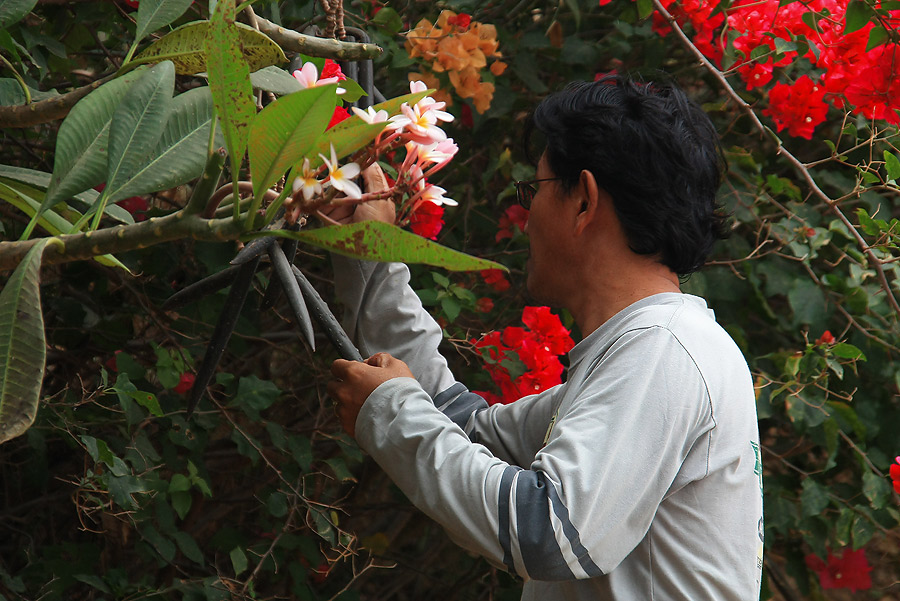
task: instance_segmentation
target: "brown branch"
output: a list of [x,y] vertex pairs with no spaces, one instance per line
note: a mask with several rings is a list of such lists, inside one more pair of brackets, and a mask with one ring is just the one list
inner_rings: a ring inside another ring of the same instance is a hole
[[30,104],[0,107],[0,127],[17,128],[29,127],[64,118],[78,101],[103,84],[115,78],[115,73],[107,76],[64,94],[51,98]]
[[383,49],[374,44],[345,42],[332,39],[328,39],[305,35],[279,26],[258,15],[256,17],[259,30],[277,43],[286,51],[298,52],[312,56],[342,60],[355,60],[375,58],[382,54]]
[[862,236],[840,209],[837,201],[829,196],[820,188],[810,172],[802,162],[784,147],[781,141],[773,131],[762,123],[751,106],[735,91],[722,72],[704,56],[683,31],[672,14],[668,12],[659,0],[652,0],[656,9],[670,25],[684,45],[717,80],[728,95],[738,106],[743,113],[750,118],[756,128],[762,135],[770,137],[777,144],[777,153],[782,155],[801,175],[814,195],[823,201],[847,228],[865,254],[869,257],[870,261],[878,276],[881,286],[887,297],[888,302],[896,314],[900,317],[900,306],[890,286],[880,260],[868,245]]
[[[242,232],[240,225],[234,223],[232,219],[208,220],[196,215],[187,215],[181,211],[162,217],[155,217],[133,225],[123,225],[82,233],[56,236],[63,242],[64,249],[60,251],[57,245],[47,245],[43,255],[43,263],[48,264],[88,259],[98,256],[143,248],[164,242],[187,238],[198,240],[221,241],[237,239]],[[26,254],[40,239],[33,239],[28,241],[0,242],[0,272],[13,269],[19,264]]]

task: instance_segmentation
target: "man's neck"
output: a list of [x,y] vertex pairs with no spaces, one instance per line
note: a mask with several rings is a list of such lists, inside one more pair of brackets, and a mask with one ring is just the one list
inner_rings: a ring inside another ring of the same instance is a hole
[[677,275],[661,264],[646,257],[637,256],[636,260],[631,261],[606,273],[600,269],[593,270],[589,276],[581,280],[586,284],[575,298],[567,306],[585,337],[622,310],[640,300],[659,293],[679,293],[680,289]]

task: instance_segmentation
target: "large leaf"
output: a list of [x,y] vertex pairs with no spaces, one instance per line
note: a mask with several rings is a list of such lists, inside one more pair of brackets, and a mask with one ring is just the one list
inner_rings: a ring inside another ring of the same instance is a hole
[[475,257],[443,246],[414,234],[405,231],[396,226],[381,222],[368,221],[360,223],[338,226],[325,227],[313,230],[299,231],[277,230],[254,233],[253,237],[268,235],[273,235],[295,239],[336,253],[354,258],[385,262],[420,263],[444,268],[453,271],[465,271],[491,269],[508,270],[505,266],[488,260]]
[[[17,208],[30,217],[35,217],[40,205],[39,200],[42,196],[39,191],[25,187],[19,182],[0,177],[0,198]],[[81,214],[71,209],[67,209],[76,219],[67,219],[51,209],[46,209],[38,219],[37,223],[53,236],[68,233],[71,229],[73,224]],[[127,267],[111,254],[99,256],[93,258],[103,265],[118,267],[130,272]],[[120,207],[114,207],[119,211],[125,212],[133,224],[133,217]]]
[[212,17],[204,47],[208,58],[207,65],[210,86],[216,110],[220,120],[230,157],[233,172],[237,174],[246,148],[250,124],[257,113],[253,95],[252,86],[249,80],[250,67],[243,57],[241,48],[240,29],[234,25],[235,7],[232,2],[219,2]]
[[168,60],[149,69],[126,93],[114,114],[110,125],[109,136],[107,190],[110,201],[127,198],[125,185],[147,164],[150,153],[156,148],[172,108],[175,74],[174,65]]
[[[180,26],[152,44],[134,58],[132,63],[146,63],[170,60],[176,65],[176,72],[180,75],[191,75],[207,71],[205,44],[210,25],[210,21],[197,21]],[[233,23],[237,29],[242,53],[251,70],[256,71],[265,67],[288,61],[281,47],[264,34],[241,23]]]
[[45,366],[46,350],[39,284],[41,259],[44,248],[51,239],[42,239],[28,252],[0,292],[0,444],[24,433],[33,424],[38,405]]
[[[44,191],[49,187],[52,177],[50,173],[24,168],[0,164],[0,177],[31,185],[42,190],[40,194],[32,195],[33,198],[40,198],[42,202],[46,195]],[[117,205],[110,205],[104,210],[110,217],[122,223],[133,224],[134,220],[132,215],[125,209]],[[71,198],[88,207],[92,206],[100,194],[94,190],[90,189],[75,195]]]
[[[170,115],[156,148],[150,154],[150,160],[124,185],[118,195],[126,197],[169,189],[192,180],[200,176],[206,163],[209,132],[212,115],[212,98],[208,87],[200,87],[188,91],[175,97]],[[218,146],[225,144],[221,134],[217,129]]]
[[137,17],[137,26],[135,38],[135,42],[142,40],[147,34],[171,23],[185,12],[194,0],[140,0]]
[[109,126],[112,116],[129,87],[145,72],[141,69],[129,73],[103,85],[78,102],[61,125],[57,137],[53,173],[45,199],[41,206],[41,211],[105,181],[107,170],[107,153]]
[[250,130],[249,156],[254,195],[258,196],[284,174],[286,170],[309,153],[314,147],[317,138],[327,127],[337,102],[336,84],[317,86],[283,97],[268,105],[255,119]]
[[279,96],[287,95],[304,89],[301,85],[298,80],[285,70],[274,66],[269,66],[253,72],[250,76],[253,87],[259,89],[273,93]]
[[19,21],[32,10],[37,3],[37,0],[0,0],[0,30],[4,30],[13,24]]

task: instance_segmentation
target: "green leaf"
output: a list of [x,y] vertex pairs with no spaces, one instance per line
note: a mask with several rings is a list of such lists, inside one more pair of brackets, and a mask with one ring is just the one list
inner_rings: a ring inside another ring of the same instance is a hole
[[34,422],[39,401],[45,366],[46,348],[39,286],[41,261],[44,248],[52,239],[42,239],[34,245],[7,281],[0,293],[0,444],[25,432]]
[[825,317],[826,309],[826,300],[824,295],[816,284],[806,279],[798,279],[788,293],[788,299],[794,314],[797,323],[812,324],[817,324]]
[[0,0],[0,30],[7,29],[9,26],[18,22],[28,14],[37,4],[37,0]]
[[[205,44],[210,28],[210,21],[196,21],[178,27],[149,46],[135,57],[131,63],[149,63],[170,60],[175,64],[177,75],[192,75],[207,71],[207,57]],[[232,17],[231,23],[236,27],[240,51],[252,72],[269,66],[287,62],[287,58],[279,45],[264,34],[242,23],[235,23]]]
[[188,533],[179,531],[172,534],[172,536],[183,555],[192,561],[201,565],[205,564],[203,554],[196,542]]
[[863,492],[873,508],[878,509],[882,508],[890,498],[891,494],[891,488],[886,478],[881,477],[868,470],[863,476],[862,480],[863,484],[862,488]]
[[838,343],[830,348],[831,353],[835,356],[846,359],[866,361],[866,357],[862,351],[854,345],[847,343]]
[[879,24],[875,24],[877,25],[870,30],[866,48],[866,52],[867,52],[885,43],[889,39],[889,34],[886,28]]
[[249,156],[254,195],[258,196],[272,185],[293,165],[299,161],[313,149],[316,139],[326,128],[336,105],[336,83],[324,86],[316,86],[281,98],[271,103],[254,119],[249,136]]
[[53,173],[46,196],[41,205],[41,212],[63,200],[105,181],[107,170],[107,152],[110,121],[122,98],[133,83],[145,73],[142,69],[129,73],[103,85],[78,102],[60,126],[55,153]]
[[106,193],[111,201],[127,198],[122,193],[127,183],[143,168],[159,141],[170,114],[173,100],[175,72],[173,64],[168,60],[147,70],[143,76],[129,88],[113,115],[109,131],[108,172]]
[[190,510],[192,503],[192,496],[190,492],[182,491],[175,491],[170,493],[172,507],[178,515],[180,519],[184,519]]
[[193,0],[140,0],[137,17],[135,42],[142,40],[147,34],[168,25],[182,15],[192,4]]
[[638,15],[640,19],[645,19],[653,13],[654,9],[653,5],[652,0],[636,0]]
[[204,46],[208,59],[209,84],[211,89],[215,107],[221,123],[233,171],[236,177],[246,148],[250,125],[256,114],[256,107],[253,97],[252,86],[249,79],[250,68],[242,56],[239,29],[235,27],[235,5],[229,2],[219,2],[212,17]]
[[393,36],[400,32],[403,27],[403,21],[397,11],[388,7],[383,7],[375,16],[371,22],[375,25],[384,28],[386,32]]
[[285,70],[274,66],[268,66],[250,74],[251,82],[254,88],[273,93],[279,96],[284,96],[304,89],[300,84],[298,80]]
[[885,162],[885,166],[889,180],[900,181],[900,160],[898,156],[885,149],[883,153]]
[[[170,189],[199,177],[202,173],[207,159],[207,148],[209,141],[209,132],[212,115],[212,97],[208,87],[200,87],[188,91],[175,97],[169,117],[156,148],[150,154],[151,160],[138,170],[130,180],[125,183],[115,196],[126,198],[135,195]],[[217,146],[225,145],[221,132],[217,130]]]
[[453,271],[466,271],[490,269],[500,269],[507,271],[506,267],[498,263],[459,252],[403,230],[396,226],[381,222],[367,221],[354,224],[325,227],[314,230],[294,232],[285,230],[276,230],[251,234],[250,237],[272,235],[297,239],[303,242],[343,255],[355,258],[384,262],[420,263],[444,268]]
[[[236,547],[230,551],[230,557],[236,577],[247,569],[248,561],[244,552],[240,547]],[[218,3],[223,5],[223,2]]]
[[565,0],[566,4],[572,12],[574,18],[576,30],[580,29],[581,15],[578,0]]
[[871,518],[866,515],[857,515],[854,519],[851,528],[851,535],[853,543],[853,550],[857,550],[870,541],[875,532],[876,527]]
[[862,0],[852,0],[848,3],[845,15],[845,24],[843,34],[846,35],[862,28],[868,23],[872,13],[866,2]]
[[827,489],[808,478],[803,481],[802,485],[801,502],[802,512],[804,516],[814,516],[820,514],[829,504]]
[[88,435],[83,435],[79,437],[85,445],[91,458],[97,463],[102,462],[111,467],[113,466],[116,458],[109,448],[107,442]]

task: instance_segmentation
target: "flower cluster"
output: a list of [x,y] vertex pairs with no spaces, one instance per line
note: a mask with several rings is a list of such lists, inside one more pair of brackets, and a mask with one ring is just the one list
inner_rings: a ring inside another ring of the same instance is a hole
[[870,589],[872,585],[870,573],[872,569],[867,560],[863,548],[856,551],[844,549],[840,558],[829,552],[826,561],[813,554],[807,555],[805,559],[806,565],[818,575],[822,589],[828,589],[845,588],[853,591]]
[[495,241],[499,242],[504,239],[513,238],[516,231],[523,232],[529,216],[529,211],[520,205],[516,204],[509,207],[505,210],[503,215],[499,218],[498,231],[495,237]]
[[[496,37],[496,28],[492,25],[472,21],[470,15],[444,10],[433,25],[428,19],[423,19],[407,34],[406,49],[411,58],[421,57],[428,63],[423,74],[410,74],[411,78],[420,79],[433,88],[438,88],[438,78],[435,73],[446,73],[457,94],[462,98],[471,99],[477,111],[483,114],[490,106],[495,89],[494,84],[482,80],[482,70],[488,66],[488,58],[498,59],[502,57]],[[493,60],[488,68],[497,77],[504,72],[507,64],[499,60]],[[451,100],[448,93],[439,97],[450,106]]]
[[512,402],[524,396],[538,393],[561,383],[561,377],[564,369],[559,357],[569,351],[574,345],[569,332],[562,324],[558,316],[552,313],[548,307],[525,307],[522,316],[523,327],[507,327],[502,331],[490,332],[472,343],[486,361],[486,369],[501,393],[477,392],[491,404]]
[[[722,66],[726,40],[730,40],[739,57],[732,67],[737,71],[749,90],[767,85],[773,80],[776,68],[782,69],[801,61],[814,69],[815,76],[800,76],[792,84],[778,83],[769,90],[769,107],[764,113],[772,118],[778,130],[787,129],[790,135],[811,139],[814,128],[825,119],[829,104],[840,109],[846,108],[869,119],[882,119],[894,124],[900,123],[900,45],[890,41],[869,47],[874,27],[898,28],[900,24],[900,9],[891,9],[881,25],[869,22],[854,31],[846,32],[845,19],[850,0],[813,0],[809,2],[784,4],[776,0],[737,0],[722,11],[719,0],[687,0],[677,3],[673,0],[663,0],[663,4],[681,26],[690,25],[695,46],[711,60]],[[654,14],[654,29],[663,36],[671,29],[661,16]],[[873,8],[881,8],[881,2],[875,2]]]
[[[398,114],[391,116],[384,110],[351,108],[356,117],[369,124],[383,123],[385,128],[368,151],[357,156],[357,160],[340,165],[333,144],[330,149],[330,156],[320,155],[323,166],[314,169],[308,157],[295,170],[292,185],[293,196],[284,202],[288,221],[295,222],[300,214],[325,203],[358,203],[376,199],[392,198],[398,203],[397,224],[410,226],[414,233],[434,240],[443,226],[443,205],[456,206],[456,201],[445,196],[446,190],[429,182],[428,178],[448,164],[458,149],[452,138],[448,138],[439,123],[453,121],[453,116],[443,110],[446,104],[427,95],[414,104],[402,103]],[[381,157],[394,161],[403,156],[402,163],[396,167],[397,177],[389,182],[389,190],[365,194],[354,180],[365,167]],[[308,62],[292,74],[304,88],[339,82],[347,79],[334,61],[326,61],[320,77],[314,64]],[[338,106],[333,116],[329,128],[350,117],[349,112]],[[410,93],[420,94],[429,90],[422,81],[410,82]],[[323,197],[327,189],[335,190],[330,197]],[[320,179],[325,169],[328,176]],[[337,191],[343,195],[335,198]]]

